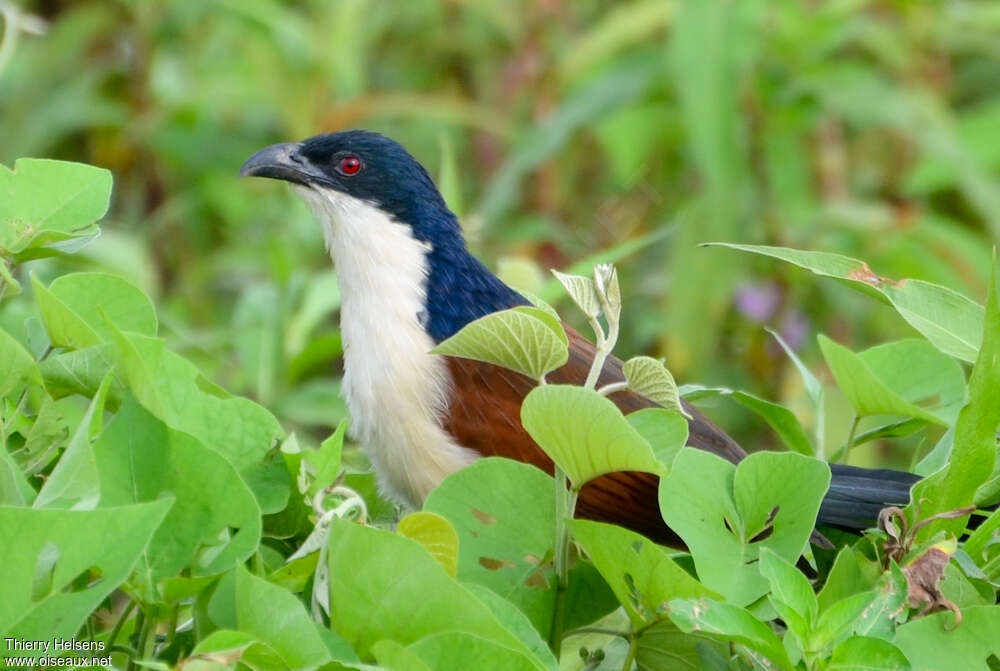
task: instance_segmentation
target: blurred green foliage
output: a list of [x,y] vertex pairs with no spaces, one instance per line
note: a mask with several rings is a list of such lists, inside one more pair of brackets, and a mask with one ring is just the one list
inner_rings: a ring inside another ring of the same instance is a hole
[[[808,415],[809,402],[794,367],[763,327],[776,328],[813,368],[821,360],[814,335],[821,330],[855,349],[909,334],[889,309],[798,269],[697,244],[712,241],[784,245],[863,257],[879,275],[937,282],[984,301],[991,250],[1000,229],[1000,5],[988,2],[930,0],[720,1],[416,0],[395,3],[247,0],[0,1],[4,30],[0,56],[0,162],[10,167],[20,156],[63,158],[108,167],[115,175],[115,197],[101,237],[75,256],[34,262],[30,268],[45,280],[73,269],[109,269],[131,278],[157,300],[163,336],[215,381],[267,404],[289,428],[317,427],[319,437],[345,414],[337,398],[337,292],[319,232],[304,207],[282,187],[237,181],[236,169],[251,152],[269,143],[350,127],[377,129],[399,140],[430,168],[467,227],[473,249],[523,288],[543,294],[547,268],[616,257],[629,303],[619,353],[664,355],[679,380],[745,388]],[[721,406],[724,425],[752,448],[778,444],[764,425],[734,404]],[[842,443],[850,418],[844,399],[831,398],[827,427]],[[888,458],[864,449],[852,456],[864,463]],[[8,299],[8,320],[16,320],[18,299]]]

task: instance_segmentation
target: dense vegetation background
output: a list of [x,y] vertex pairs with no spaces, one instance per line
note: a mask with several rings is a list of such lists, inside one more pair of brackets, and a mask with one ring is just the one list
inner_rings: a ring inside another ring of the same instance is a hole
[[[621,258],[620,273],[628,302],[620,352],[664,355],[679,381],[741,387],[808,412],[798,376],[762,326],[779,329],[809,364],[820,361],[814,335],[820,330],[857,349],[909,333],[888,309],[791,267],[695,245],[705,239],[772,244],[845,253],[866,260],[881,276],[921,278],[949,286],[983,302],[992,243],[1000,232],[1000,12],[993,2],[826,1],[822,2],[435,2],[76,2],[52,1],[2,4],[7,31],[0,59],[0,163],[31,155],[77,160],[109,168],[115,175],[115,197],[101,237],[78,255],[34,268],[44,278],[84,265],[122,272],[157,299],[164,336],[227,388],[263,401],[292,426],[315,426],[320,434],[345,413],[336,398],[336,304],[316,295],[331,283],[319,232],[299,200],[279,185],[238,181],[235,170],[251,152],[267,144],[352,126],[380,130],[400,140],[436,175],[468,229],[473,249],[512,281],[554,300],[560,298],[546,272],[599,256]],[[748,446],[775,444],[764,424],[724,404],[714,412]],[[844,404],[831,395],[828,445],[842,442],[850,419]],[[856,451],[856,463],[907,463],[914,451],[894,457],[875,447]]]

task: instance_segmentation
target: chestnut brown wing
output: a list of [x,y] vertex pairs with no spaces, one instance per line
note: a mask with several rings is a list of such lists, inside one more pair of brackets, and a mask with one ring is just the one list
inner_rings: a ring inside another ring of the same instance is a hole
[[[520,409],[523,399],[536,384],[531,379],[518,373],[486,363],[447,356],[453,384],[448,416],[444,426],[459,444],[477,451],[484,456],[501,456],[532,464],[552,474],[553,464],[522,427],[520,420]],[[680,545],[679,539],[667,528],[660,515],[657,497],[659,477],[646,473],[626,471],[602,476],[587,484],[581,492],[576,509],[580,517],[615,523],[634,530],[662,543]],[[746,455],[742,448],[718,427],[686,403],[685,408],[691,415],[688,444],[714,453],[735,463]],[[594,345],[567,325],[570,348],[568,363],[546,376],[550,383],[583,384],[595,353]],[[626,414],[640,409],[659,406],[644,397],[625,391],[608,396]],[[620,359],[609,357],[600,376],[599,385],[625,380]]]

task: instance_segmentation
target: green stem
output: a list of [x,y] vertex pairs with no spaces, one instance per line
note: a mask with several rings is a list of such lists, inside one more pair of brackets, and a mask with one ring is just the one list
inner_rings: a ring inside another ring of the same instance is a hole
[[637,654],[639,637],[638,634],[633,633],[629,638],[629,651],[622,667],[622,671],[631,671]]
[[555,604],[549,642],[554,655],[559,658],[562,640],[564,636],[566,596],[568,584],[570,534],[568,521],[574,516],[578,490],[567,488],[567,476],[557,465],[555,471],[556,497],[554,566],[557,580]]
[[175,602],[170,607],[166,638],[164,647],[169,647],[174,641],[179,618],[179,603]]
[[843,463],[847,462],[850,451],[852,449],[857,429],[861,419],[861,416],[856,414],[851,424],[847,438],[843,446],[839,449],[837,453],[831,461]]
[[137,604],[136,600],[131,600],[124,608],[116,623],[111,631],[107,644],[110,647],[114,645],[121,630],[131,613],[135,608]]
[[815,430],[816,444],[816,457],[820,459],[825,459],[825,394],[822,388],[818,394],[816,413],[816,426]]
[[144,610],[140,608],[136,616],[133,635],[132,639],[135,641],[136,656],[128,658],[125,671],[135,671],[137,658],[141,657],[145,642],[144,636],[148,635],[146,614]]

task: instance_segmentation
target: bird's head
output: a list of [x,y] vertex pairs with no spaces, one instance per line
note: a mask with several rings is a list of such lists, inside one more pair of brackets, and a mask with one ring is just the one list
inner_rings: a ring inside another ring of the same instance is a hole
[[393,221],[410,227],[413,237],[432,246],[463,246],[461,229],[424,167],[396,141],[374,132],[359,129],[318,135],[299,142],[282,143],[267,147],[253,154],[243,165],[240,171],[241,176],[258,176],[286,181],[298,186],[308,201],[319,197],[332,204],[360,203],[377,209]]
[[[315,136],[303,141],[273,145],[255,153],[243,165],[239,174],[290,181],[312,207],[321,223],[339,273],[345,304],[353,287],[361,286],[367,295],[394,300],[409,307],[389,310],[383,300],[358,299],[353,303],[386,314],[413,311],[435,343],[449,337],[472,320],[497,310],[527,303],[526,299],[503,283],[467,252],[459,223],[422,165],[396,141],[373,132],[353,130]],[[415,306],[404,299],[407,293],[413,294]],[[393,284],[375,291],[374,286]]]

